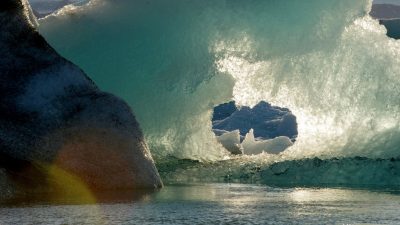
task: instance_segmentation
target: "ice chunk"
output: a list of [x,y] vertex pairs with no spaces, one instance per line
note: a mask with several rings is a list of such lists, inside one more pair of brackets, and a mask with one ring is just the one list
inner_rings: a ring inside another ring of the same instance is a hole
[[289,147],[293,145],[293,144],[289,138],[283,136],[279,137],[269,140],[256,140],[254,137],[254,131],[252,128],[247,135],[246,133],[246,136],[242,144],[243,149],[243,153],[247,155],[253,155],[260,154],[264,152],[272,154],[277,154],[283,151]]
[[293,145],[293,143],[288,137],[284,136],[280,136],[270,140],[265,141],[265,145],[266,149],[265,152],[272,154],[277,154],[284,151],[289,147]]
[[227,150],[233,154],[242,154],[242,151],[240,141],[240,132],[239,130],[235,130],[231,132],[227,132],[218,137],[217,138],[218,142],[220,142]]

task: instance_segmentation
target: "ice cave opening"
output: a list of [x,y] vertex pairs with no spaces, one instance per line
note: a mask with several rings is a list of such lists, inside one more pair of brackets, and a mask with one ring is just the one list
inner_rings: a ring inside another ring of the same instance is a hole
[[289,109],[271,105],[267,102],[261,101],[253,107],[245,106],[238,106],[234,100],[229,102],[221,104],[215,107],[213,111],[212,124],[212,128],[218,142],[231,153],[237,155],[245,154],[246,155],[255,155],[263,153],[274,154],[279,154],[294,144],[298,134],[296,117]]

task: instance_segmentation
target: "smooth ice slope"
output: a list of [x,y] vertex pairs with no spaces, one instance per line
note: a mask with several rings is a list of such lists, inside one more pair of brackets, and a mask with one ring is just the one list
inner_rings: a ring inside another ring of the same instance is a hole
[[346,156],[390,157],[399,155],[400,135],[399,125],[400,71],[400,43],[386,37],[384,27],[368,16],[371,4],[370,0],[312,0],[274,1],[252,0],[248,1],[224,0],[185,1],[181,0],[162,1],[158,0],[99,0],[75,13],[48,18],[41,22],[40,31],[56,49],[82,67],[103,88],[124,98],[134,107],[152,151],[158,156],[167,154],[195,159],[221,159],[225,152],[217,143],[211,130],[211,109],[218,104],[229,101],[232,97],[240,105],[252,106],[264,99],[272,104],[290,108],[297,117],[299,135],[295,145],[285,152],[283,159],[318,156],[324,158]]

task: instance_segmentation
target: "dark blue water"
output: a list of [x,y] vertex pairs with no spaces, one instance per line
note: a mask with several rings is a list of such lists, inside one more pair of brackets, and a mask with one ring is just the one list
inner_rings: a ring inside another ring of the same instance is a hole
[[27,224],[142,224],[263,224],[400,224],[400,194],[393,192],[377,192],[362,190],[328,189],[316,189],[298,188],[284,189],[250,185],[212,184],[207,185],[185,186],[168,186],[159,192],[143,196],[140,200],[129,202],[123,202],[89,205],[56,205],[42,204],[25,207],[21,206],[0,208],[0,225]]

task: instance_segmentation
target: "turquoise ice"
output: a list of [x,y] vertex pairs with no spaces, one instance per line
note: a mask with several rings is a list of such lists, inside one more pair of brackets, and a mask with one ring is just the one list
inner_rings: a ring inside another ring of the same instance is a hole
[[41,20],[40,31],[61,54],[70,59],[87,72],[100,87],[118,95],[130,103],[142,127],[153,154],[158,158],[168,154],[178,157],[205,160],[216,160],[226,158],[228,154],[216,141],[211,129],[211,111],[214,106],[232,99],[241,105],[252,106],[262,100],[290,109],[297,118],[299,133],[297,142],[282,155],[281,159],[290,159],[316,156],[322,158],[357,156],[376,158],[395,157],[399,155],[400,133],[399,127],[400,71],[400,43],[386,37],[384,27],[368,16],[371,2],[367,0],[350,1],[346,0],[270,1],[253,0],[249,1],[227,0],[184,1],[138,0],[130,1],[94,0],[91,4],[72,11],[65,10],[57,16]]

